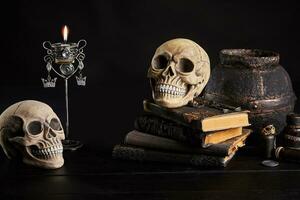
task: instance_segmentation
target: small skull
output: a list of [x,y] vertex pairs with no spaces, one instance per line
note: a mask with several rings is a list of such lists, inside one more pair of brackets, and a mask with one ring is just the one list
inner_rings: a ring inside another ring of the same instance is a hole
[[151,65],[148,71],[148,77],[150,79],[152,90],[152,95],[155,102],[160,105],[169,108],[174,108],[186,105],[201,93],[208,81],[210,76],[210,62],[207,53],[196,43],[190,40],[178,38],[163,43],[156,51],[152,59]]
[[62,155],[63,149],[61,141],[65,139],[65,135],[60,120],[54,112],[51,107],[44,103],[32,100],[26,100],[14,104],[7,108],[0,116],[0,143],[7,157],[13,159],[21,156],[24,163],[35,166],[48,169],[54,169],[63,166],[64,160]]

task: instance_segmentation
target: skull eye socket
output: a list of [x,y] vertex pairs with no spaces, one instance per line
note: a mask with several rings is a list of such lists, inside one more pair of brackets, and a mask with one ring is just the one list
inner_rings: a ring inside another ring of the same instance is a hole
[[43,129],[42,123],[39,121],[33,121],[29,123],[27,127],[28,132],[33,135],[37,135],[41,133]]
[[53,118],[52,120],[51,118],[50,125],[49,124],[50,128],[52,128],[54,130],[58,131],[62,130],[61,124],[60,123],[58,119],[57,118]]
[[168,64],[168,60],[166,56],[162,55],[160,55],[156,57],[153,61],[152,66],[156,69],[162,69],[166,68]]
[[179,72],[188,73],[193,71],[194,67],[194,66],[193,62],[188,59],[184,58],[181,58],[177,66],[177,70],[178,68]]

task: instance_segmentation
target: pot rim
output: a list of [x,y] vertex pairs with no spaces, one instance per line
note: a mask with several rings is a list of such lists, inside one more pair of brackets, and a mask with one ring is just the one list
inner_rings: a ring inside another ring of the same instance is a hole
[[234,65],[238,64],[253,68],[262,67],[266,67],[276,65],[280,64],[279,63],[280,58],[279,53],[273,51],[258,49],[222,49],[220,52],[220,58],[221,64],[228,65]]

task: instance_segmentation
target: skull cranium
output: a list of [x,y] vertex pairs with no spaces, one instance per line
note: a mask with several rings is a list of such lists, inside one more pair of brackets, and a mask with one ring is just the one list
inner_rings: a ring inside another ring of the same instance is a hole
[[44,103],[38,101],[26,100],[14,104],[7,108],[0,116],[0,143],[6,155],[10,158],[22,157],[24,163],[35,166],[50,169],[54,169],[63,166],[64,160],[62,155],[63,149],[61,141],[65,139],[64,131],[61,124],[60,120],[54,112],[51,107]]
[[207,53],[196,43],[187,39],[178,38],[178,39],[169,40],[161,45],[156,51],[152,59],[151,65],[148,71],[148,78],[150,78],[153,98],[156,103],[165,107],[174,108],[186,105],[202,92],[209,79],[210,73],[210,62]]

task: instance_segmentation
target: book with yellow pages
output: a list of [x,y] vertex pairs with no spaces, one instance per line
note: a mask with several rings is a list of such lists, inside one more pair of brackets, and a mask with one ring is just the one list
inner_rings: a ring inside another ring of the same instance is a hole
[[252,131],[249,129],[243,129],[243,133],[241,135],[220,143],[212,145],[206,148],[204,148],[197,146],[193,146],[186,144],[182,143],[178,141],[167,138],[157,136],[146,133],[144,133],[134,130],[127,134],[124,140],[124,144],[134,146],[141,147],[158,150],[172,152],[174,152],[200,154],[216,156],[230,156],[231,154],[236,152],[239,148],[244,146],[246,139]]
[[196,107],[188,106],[184,106],[177,108],[166,108],[146,100],[144,100],[143,105],[144,107],[144,111],[163,118],[168,119],[182,125],[205,132],[213,131],[217,131],[231,128],[235,128],[249,126],[248,113],[247,111],[230,111],[224,114],[224,110],[215,108],[216,107],[212,107],[205,105]]
[[237,151],[239,147],[244,146],[246,139],[251,132],[252,131],[248,129],[244,129],[242,135],[234,138],[229,141],[211,146],[211,147],[200,149],[202,148],[195,148],[184,145],[174,140],[147,134],[136,131],[129,132],[125,139],[124,144],[117,145],[113,148],[112,157],[116,159],[130,160],[142,162],[159,162],[190,165],[200,167],[226,167],[231,159],[233,158]]
[[146,133],[154,135],[168,138],[192,145],[200,145],[203,147],[207,147],[213,144],[216,144],[227,140],[242,134],[242,127],[226,129],[226,130],[203,132],[200,130],[193,129],[189,127],[183,126],[175,122],[152,115],[145,114],[140,116],[135,119],[135,124],[134,126],[136,130]]

